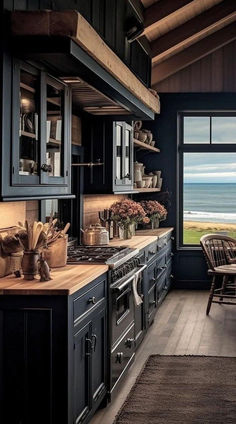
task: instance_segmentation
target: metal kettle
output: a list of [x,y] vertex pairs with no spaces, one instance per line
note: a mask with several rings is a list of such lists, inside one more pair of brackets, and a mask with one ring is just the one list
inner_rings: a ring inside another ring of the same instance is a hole
[[84,229],[86,230],[81,229],[83,236],[82,241],[84,245],[91,245],[89,246],[98,245],[105,245],[109,244],[109,234],[105,227],[103,227],[99,224],[95,224],[95,225],[92,224],[88,227]]

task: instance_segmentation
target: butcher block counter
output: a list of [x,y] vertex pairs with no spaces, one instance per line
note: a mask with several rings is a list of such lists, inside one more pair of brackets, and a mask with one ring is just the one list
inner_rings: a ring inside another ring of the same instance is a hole
[[136,231],[136,235],[131,238],[132,239],[125,240],[121,240],[117,238],[110,241],[110,245],[113,246],[126,246],[132,248],[140,249],[144,248],[153,242],[154,242],[165,236],[173,231],[173,227],[168,227],[164,228],[160,228],[152,230],[153,229],[138,230]]
[[107,265],[88,265],[68,265],[64,267],[51,270],[51,274],[52,280],[45,282],[39,282],[39,275],[35,280],[27,281],[22,278],[17,278],[12,275],[4,277],[0,279],[0,295],[71,295],[109,270]]
[[130,239],[122,240],[118,238],[116,238],[110,241],[109,245],[112,246],[116,247],[117,246],[126,246],[130,248],[133,248],[141,250],[143,248],[147,246],[151,243],[156,241],[156,237],[154,236],[148,236],[140,235],[142,236],[136,235]]
[[[12,275],[0,278],[0,295],[71,295],[109,270],[107,265],[89,265],[68,265],[64,267],[51,270],[51,274],[52,280],[47,282],[39,282],[39,275],[34,281],[27,281],[22,278],[16,278]],[[126,246],[140,250],[164,236],[173,230],[173,228],[161,228],[153,230],[138,230],[135,236],[128,240],[114,239],[110,242],[109,246]]]
[[174,230],[174,228],[172,227],[162,227],[164,228],[152,229],[154,230],[150,229],[138,230],[136,232],[137,236],[148,236],[155,237],[155,239],[160,239],[160,238],[165,236]]

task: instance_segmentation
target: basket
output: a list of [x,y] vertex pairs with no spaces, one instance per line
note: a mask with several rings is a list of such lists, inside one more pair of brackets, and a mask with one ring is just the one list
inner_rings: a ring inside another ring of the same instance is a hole
[[63,236],[65,237],[61,237],[57,239],[47,247],[48,248],[43,249],[43,254],[44,258],[47,262],[50,268],[54,268],[61,267],[65,266],[67,262],[67,253],[68,235]]

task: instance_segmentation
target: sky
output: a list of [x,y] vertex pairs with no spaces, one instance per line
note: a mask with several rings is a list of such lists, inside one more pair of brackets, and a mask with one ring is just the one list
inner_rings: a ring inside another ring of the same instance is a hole
[[[236,183],[236,145],[235,148],[235,153],[184,153],[184,183]],[[210,136],[210,117],[184,117],[184,141],[188,144],[194,143],[201,144],[209,144]],[[212,117],[212,144],[223,143],[227,143],[231,144],[236,143],[236,117]]]

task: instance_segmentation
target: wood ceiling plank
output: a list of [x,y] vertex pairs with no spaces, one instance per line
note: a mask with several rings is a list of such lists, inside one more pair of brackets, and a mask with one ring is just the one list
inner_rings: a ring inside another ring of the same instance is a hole
[[200,59],[206,56],[221,47],[227,44],[236,39],[236,24],[235,22],[231,24],[200,41],[168,59],[161,63],[153,67],[152,74],[152,85],[153,87],[158,83],[171,75]]
[[156,27],[158,26],[159,22],[163,20],[164,19],[168,19],[169,16],[185,6],[189,4],[194,2],[194,0],[160,0],[159,2],[155,3],[149,7],[144,11],[144,31],[142,35],[146,34],[151,31]]
[[188,21],[182,25],[174,29],[168,33],[152,42],[151,46],[153,62],[157,62],[159,59],[163,60],[167,54],[173,53],[178,49],[186,44],[191,38],[191,44],[201,36],[201,39],[209,31],[213,32],[217,30],[217,28],[223,24],[226,25],[236,19],[236,2],[232,2],[232,0],[226,0]]

